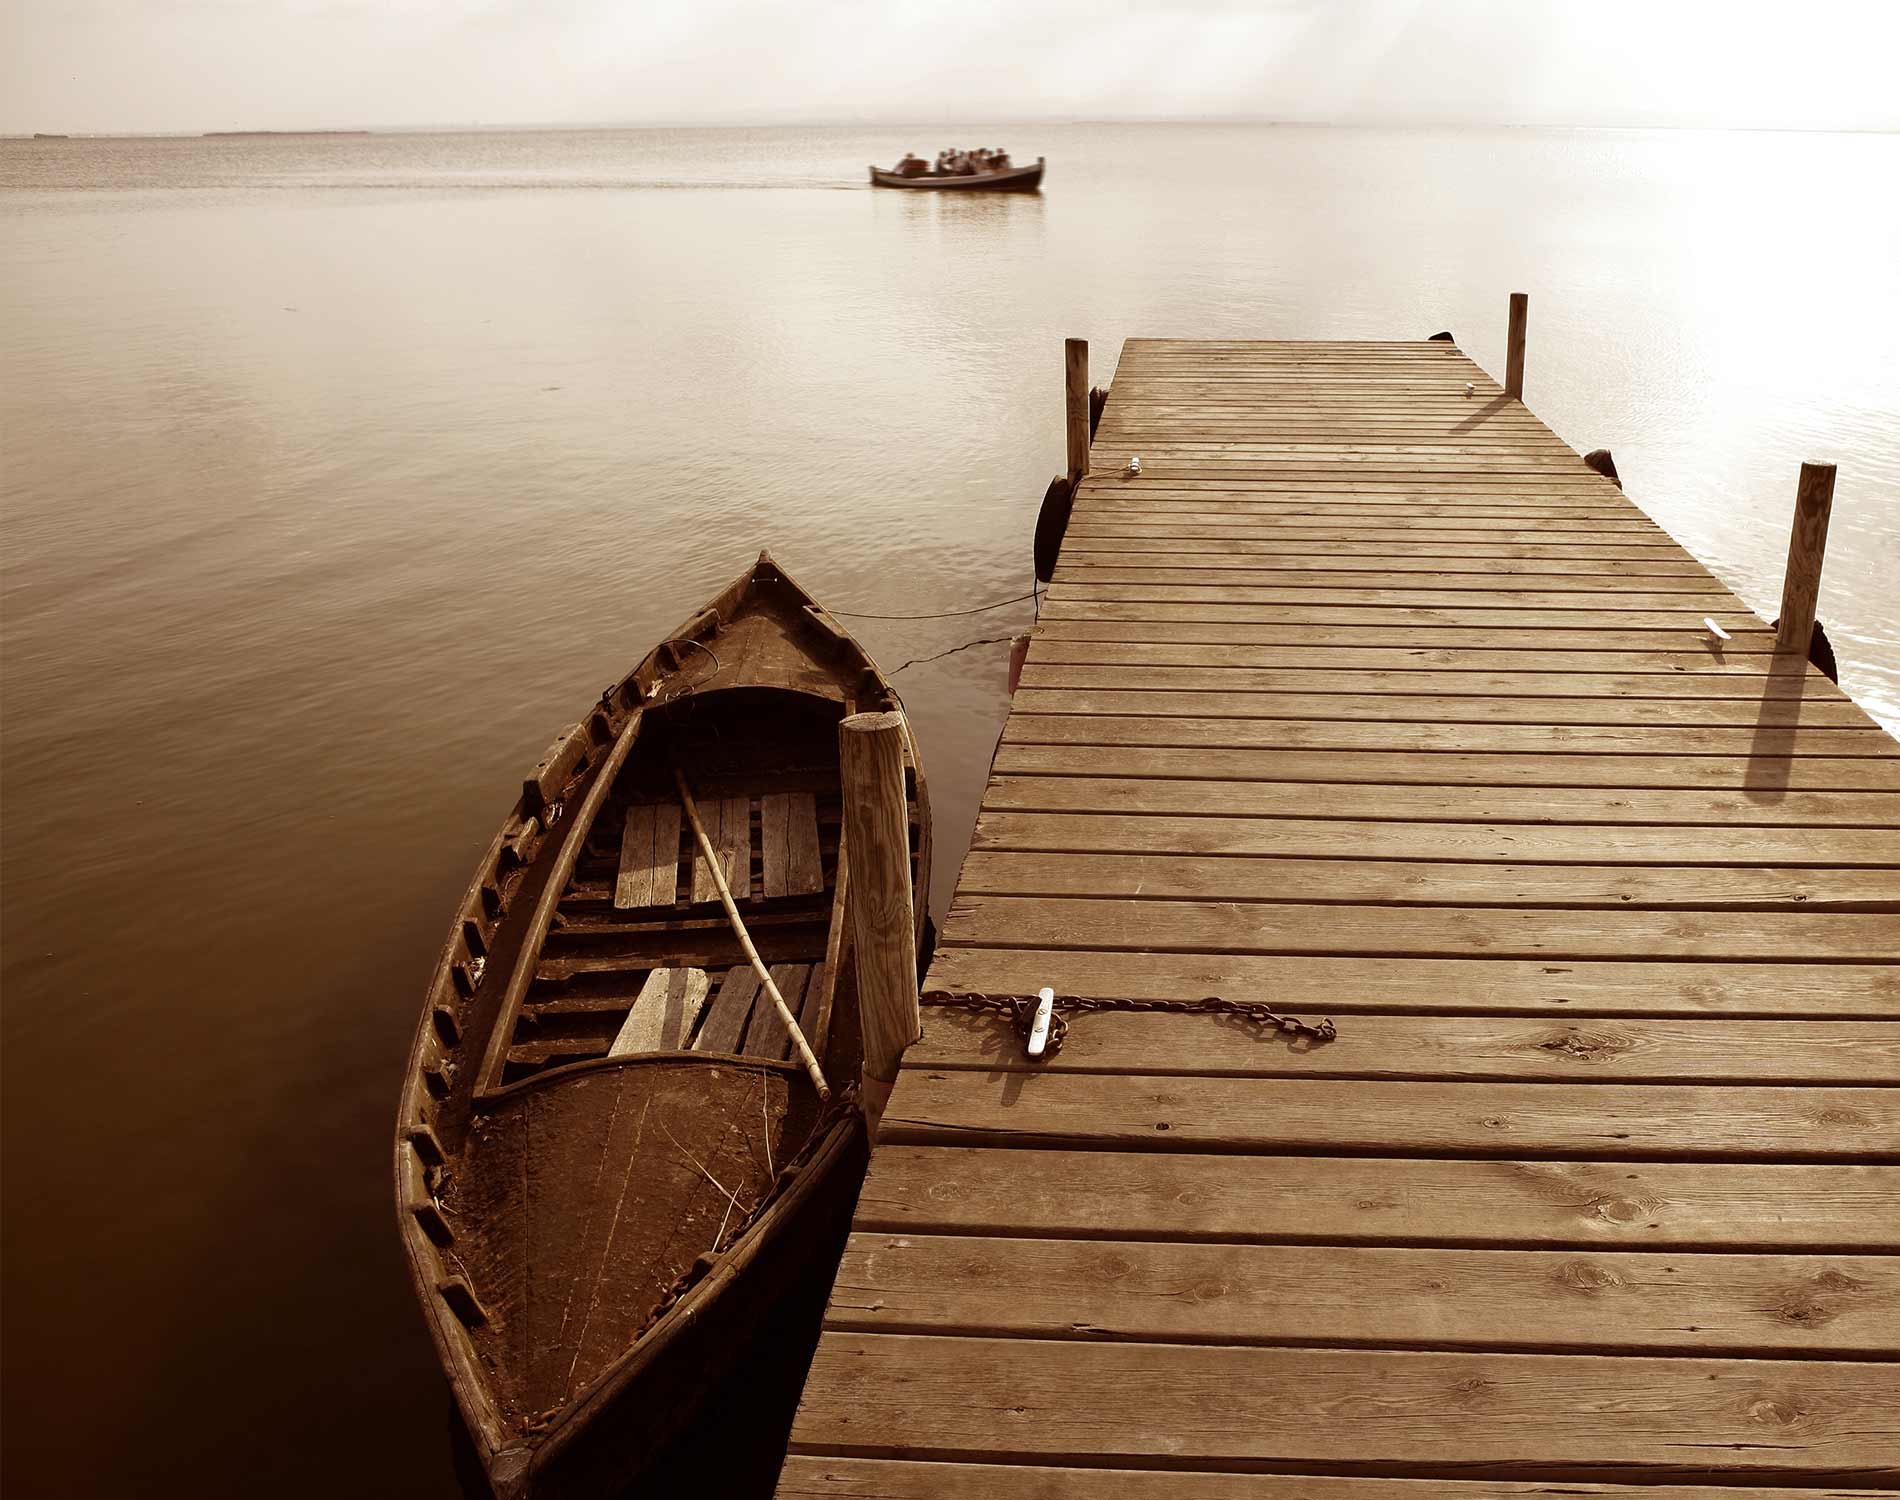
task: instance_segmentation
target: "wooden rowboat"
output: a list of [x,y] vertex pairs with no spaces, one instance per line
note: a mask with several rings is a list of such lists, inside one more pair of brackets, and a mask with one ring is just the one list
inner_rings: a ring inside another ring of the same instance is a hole
[[[751,939],[835,1088],[859,1072],[855,977],[845,910],[837,725],[846,713],[896,708],[896,693],[854,639],[763,553],[755,565],[673,633],[562,736],[534,769],[467,889],[431,983],[409,1062],[394,1151],[399,1228],[415,1289],[466,1426],[499,1496],[606,1493],[624,1484],[746,1348],[746,1333],[815,1256],[837,1254],[866,1159],[861,1118],[847,1101],[823,1106],[726,915],[674,775],[680,773]],[[913,744],[906,767],[914,900],[920,939],[929,866],[930,808]]]
[[1039,157],[1034,164],[997,171],[962,174],[927,172],[908,176],[872,165],[869,170],[873,186],[914,190],[1032,192],[1039,190],[1045,167],[1044,159]]

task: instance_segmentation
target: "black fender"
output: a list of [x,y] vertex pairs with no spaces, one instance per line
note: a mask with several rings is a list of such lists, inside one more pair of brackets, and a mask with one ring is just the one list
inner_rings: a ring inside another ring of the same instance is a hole
[[1050,483],[1042,502],[1034,535],[1034,569],[1036,579],[1043,584],[1051,581],[1073,506],[1073,484],[1067,476],[1057,476]]

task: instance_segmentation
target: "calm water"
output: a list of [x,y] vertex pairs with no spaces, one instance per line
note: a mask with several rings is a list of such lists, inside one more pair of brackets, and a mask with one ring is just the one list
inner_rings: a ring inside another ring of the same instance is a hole
[[[1823,604],[1850,692],[1900,724],[1900,138],[1815,136],[1084,127],[968,130],[638,132],[0,143],[0,496],[3,502],[5,1420],[10,1493],[453,1494],[446,1398],[398,1264],[386,1160],[398,1076],[429,962],[467,874],[534,756],[559,726],[763,546],[830,604],[869,612],[952,609],[1024,592],[1036,501],[1061,460],[1060,338],[1089,336],[1101,380],[1125,334],[1420,338],[1445,327],[1488,369],[1501,371],[1507,292],[1532,294],[1527,401],[1577,448],[1612,447],[1630,493],[1752,605],[1773,613],[1798,462],[1841,465]],[[902,674],[939,807],[937,896],[948,896],[1005,705],[1003,647],[982,647]],[[1019,158],[1050,157],[1044,197],[946,200],[866,191],[864,163],[999,135]],[[1026,603],[964,621],[860,623],[886,665],[1025,623]]]

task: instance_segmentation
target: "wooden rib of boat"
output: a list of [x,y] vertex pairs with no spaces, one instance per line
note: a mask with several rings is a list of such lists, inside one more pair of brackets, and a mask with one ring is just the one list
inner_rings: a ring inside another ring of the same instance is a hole
[[1033,164],[996,171],[963,174],[931,172],[907,175],[874,166],[869,168],[873,186],[913,190],[1027,192],[1039,191],[1046,163],[1040,156]]
[[[838,1253],[865,1161],[862,1120],[850,1107],[823,1107],[724,912],[674,779],[682,771],[749,933],[835,1089],[858,1077],[856,993],[847,917],[837,725],[846,713],[897,708],[896,693],[852,637],[763,553],[756,564],[680,627],[570,728],[534,768],[467,890],[431,982],[408,1066],[394,1151],[399,1227],[415,1288],[466,1425],[499,1496],[604,1493],[625,1483],[741,1353],[750,1327],[817,1255]],[[920,939],[931,842],[927,789],[912,746],[906,771]]]

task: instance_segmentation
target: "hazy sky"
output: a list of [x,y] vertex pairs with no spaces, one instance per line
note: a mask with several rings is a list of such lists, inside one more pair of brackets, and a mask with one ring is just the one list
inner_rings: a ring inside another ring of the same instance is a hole
[[938,121],[1235,116],[1318,121],[1454,121],[1900,129],[1900,0],[1573,0],[894,0],[881,4],[746,0],[0,0],[0,131],[118,131],[587,122]]

